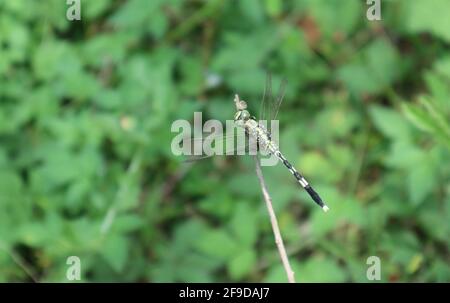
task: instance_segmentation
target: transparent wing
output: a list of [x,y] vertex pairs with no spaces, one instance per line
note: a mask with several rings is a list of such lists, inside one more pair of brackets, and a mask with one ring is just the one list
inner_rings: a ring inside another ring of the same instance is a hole
[[277,97],[275,99],[273,95],[272,84],[272,76],[269,71],[266,76],[266,81],[263,96],[260,107],[260,111],[259,120],[275,120],[278,114],[281,105],[284,98],[287,84],[287,80],[283,79],[280,84]]
[[206,134],[198,135],[197,136],[192,138],[192,137],[183,138],[182,141],[183,144],[194,144],[197,142],[203,142],[206,140],[228,140],[233,138],[237,138],[243,136],[245,136],[245,134],[237,133],[222,135],[215,135],[204,133]]
[[272,90],[272,77],[270,72],[267,72],[266,77],[266,82],[264,88],[263,96],[261,101],[259,117],[260,120],[265,120],[269,118],[270,118],[270,113],[266,113],[268,112],[266,111],[270,109],[270,105],[272,102],[273,97]]
[[244,132],[237,132],[237,133],[225,135],[216,135],[206,134],[201,137],[187,138],[183,139],[181,148],[187,158],[184,162],[191,162],[212,157],[218,155],[229,155],[244,154],[248,146],[248,138]]
[[197,155],[187,156],[187,157],[183,162],[187,163],[196,162],[201,160],[210,158],[216,156],[225,156],[240,155],[240,154],[244,155],[248,148],[248,143],[245,143],[245,146],[236,147],[225,150],[224,154],[220,155],[213,154],[209,155]]
[[287,81],[286,79],[282,79],[281,83],[279,88],[277,97],[272,104],[273,108],[271,114],[271,120],[275,120],[277,117],[279,110],[284,99],[285,93],[286,91]]

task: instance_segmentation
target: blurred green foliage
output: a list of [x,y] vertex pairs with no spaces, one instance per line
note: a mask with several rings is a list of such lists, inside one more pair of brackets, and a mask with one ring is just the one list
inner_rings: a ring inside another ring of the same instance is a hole
[[373,254],[381,258],[382,281],[450,281],[449,253],[450,153],[450,2],[446,0],[382,1],[382,21],[368,22],[365,0],[246,0],[240,1],[82,0],[82,21],[66,21],[66,0],[0,0],[0,281],[66,281],[67,256],[80,256],[82,264],[82,281],[274,281],[286,282],[251,159],[217,157],[187,166],[170,151],[172,121],[193,118],[193,111],[203,111],[205,119],[231,119],[233,115],[232,93],[237,92],[255,109],[259,108],[266,70],[271,70],[276,81],[286,77],[289,82],[286,98],[280,112],[281,146],[286,155],[314,185],[332,209],[327,215],[314,205],[282,166],[263,169],[279,218],[279,223],[298,281],[366,282],[366,259]]

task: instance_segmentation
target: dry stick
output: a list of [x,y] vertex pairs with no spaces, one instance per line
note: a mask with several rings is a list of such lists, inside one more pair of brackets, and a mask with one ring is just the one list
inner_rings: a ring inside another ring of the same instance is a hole
[[275,237],[275,241],[289,282],[295,284],[294,273],[290,265],[284,245],[279,228],[277,220],[276,215],[273,208],[272,201],[267,189],[259,161],[256,155],[254,158],[256,163],[256,173],[258,177],[259,181],[269,214],[271,222],[273,232]]

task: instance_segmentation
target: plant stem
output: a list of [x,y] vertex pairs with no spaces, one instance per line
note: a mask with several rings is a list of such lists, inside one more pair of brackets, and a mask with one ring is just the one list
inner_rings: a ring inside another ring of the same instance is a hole
[[291,283],[295,283],[294,273],[290,265],[281,235],[278,224],[275,212],[274,211],[271,198],[268,192],[262,172],[258,157],[254,156],[256,167],[256,173],[258,177],[261,188],[266,205],[269,215],[275,239],[275,242],[277,246],[283,265],[287,275],[288,281]]

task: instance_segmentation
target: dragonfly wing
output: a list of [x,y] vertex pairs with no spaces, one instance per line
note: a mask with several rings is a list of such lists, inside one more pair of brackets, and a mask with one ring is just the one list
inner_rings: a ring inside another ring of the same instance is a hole
[[263,96],[260,107],[260,111],[259,120],[265,120],[269,121],[271,120],[275,120],[278,114],[281,105],[284,98],[287,84],[287,80],[283,79],[280,83],[278,93],[276,99],[273,95],[272,80],[272,75],[269,71],[266,76],[266,81]]
[[228,140],[242,136],[246,135],[244,134],[237,133],[222,135],[214,135],[205,133],[200,136],[190,137],[183,138],[182,141],[183,144],[187,144],[191,143],[191,145],[196,143],[199,142],[203,143],[207,140],[218,140],[223,141]]
[[247,136],[243,133],[238,133],[226,135],[221,135],[215,136],[210,134],[206,134],[201,137],[189,138],[183,139],[183,150],[186,154],[190,154],[185,162],[190,162],[208,158],[217,155],[232,155],[239,154],[246,150],[248,143]]
[[187,163],[199,161],[201,160],[210,158],[214,156],[225,156],[240,155],[244,155],[247,150],[248,146],[249,145],[247,141],[244,145],[242,145],[235,147],[225,149],[224,153],[220,155],[213,154],[207,155],[206,154],[200,155],[196,155],[188,156],[187,160],[182,161]]
[[259,117],[260,120],[264,120],[270,118],[270,112],[268,115],[267,111],[270,110],[270,105],[272,102],[273,97],[272,90],[272,77],[270,72],[267,72],[266,77],[266,82],[264,88],[263,96],[261,101]]
[[271,120],[275,120],[276,119],[283,100],[284,100],[285,93],[286,91],[287,81],[286,79],[282,79],[279,89],[277,98],[276,99],[272,104],[273,107],[272,112]]

